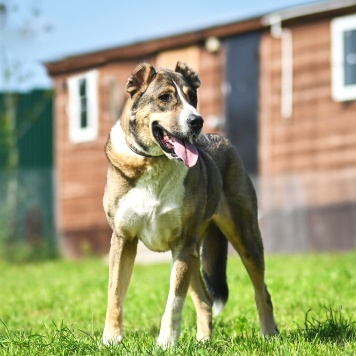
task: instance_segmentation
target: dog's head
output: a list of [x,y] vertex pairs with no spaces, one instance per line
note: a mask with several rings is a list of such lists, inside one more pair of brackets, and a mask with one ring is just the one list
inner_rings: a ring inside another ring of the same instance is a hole
[[197,89],[201,85],[197,74],[184,63],[178,62],[174,71],[162,69],[157,70],[148,64],[140,64],[133,72],[126,82],[126,89],[131,97],[129,113],[121,119],[122,124],[126,131],[128,144],[138,149],[146,155],[157,156],[164,154],[170,158],[182,160],[186,166],[191,167],[195,165],[198,159],[198,152],[194,144],[201,132],[203,125],[203,119],[197,111]]

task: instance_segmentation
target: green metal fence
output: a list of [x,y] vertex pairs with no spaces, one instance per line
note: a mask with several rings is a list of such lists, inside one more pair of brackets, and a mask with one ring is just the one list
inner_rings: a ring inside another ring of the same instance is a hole
[[[11,238],[21,241],[35,242],[42,239],[54,239],[55,233],[54,225],[53,166],[53,91],[35,90],[28,93],[0,94],[0,224],[0,228],[4,236],[4,231],[8,234],[11,228]],[[9,127],[11,118],[9,114],[10,110],[15,119],[13,128],[12,132]],[[15,164],[8,161],[15,149],[16,153]],[[15,142],[15,146],[11,143]]]

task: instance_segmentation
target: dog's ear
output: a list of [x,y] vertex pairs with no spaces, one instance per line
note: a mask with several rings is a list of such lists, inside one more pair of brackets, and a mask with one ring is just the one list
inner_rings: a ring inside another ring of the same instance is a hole
[[141,93],[145,91],[152,80],[156,73],[155,69],[152,65],[145,63],[141,63],[143,64],[138,65],[128,79],[126,83],[126,90],[130,95],[132,97],[139,92]]
[[185,63],[178,61],[175,70],[175,72],[181,73],[186,80],[196,89],[200,87],[201,83],[197,73],[185,64]]

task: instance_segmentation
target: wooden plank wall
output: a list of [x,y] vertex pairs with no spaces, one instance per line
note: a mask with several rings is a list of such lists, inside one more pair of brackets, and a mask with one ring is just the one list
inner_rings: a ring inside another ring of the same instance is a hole
[[261,194],[264,206],[268,209],[272,208],[270,198],[274,199],[274,207],[285,205],[285,190],[294,185],[300,189],[301,204],[309,206],[321,206],[355,201],[356,197],[356,188],[354,183],[356,179],[356,101],[346,103],[334,101],[331,96],[331,46],[330,19],[291,26],[293,44],[293,110],[292,117],[286,120],[281,117],[281,41],[267,33],[262,36],[260,56],[261,60],[259,138],[260,173],[262,184]]
[[[223,47],[218,53],[210,53],[201,47],[199,71],[199,77],[201,81],[201,86],[198,90],[198,109],[205,121],[204,126],[204,130],[206,133],[213,132],[223,133],[224,117],[225,108],[224,105],[224,99],[223,86],[225,79],[225,51]],[[219,119],[219,123],[215,121]]]

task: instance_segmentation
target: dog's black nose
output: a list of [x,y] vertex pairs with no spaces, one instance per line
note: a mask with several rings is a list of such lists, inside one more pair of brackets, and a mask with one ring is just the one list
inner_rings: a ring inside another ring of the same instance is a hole
[[192,131],[196,132],[200,130],[203,126],[204,121],[202,117],[198,115],[193,115],[189,116],[187,121],[189,126],[192,130]]

